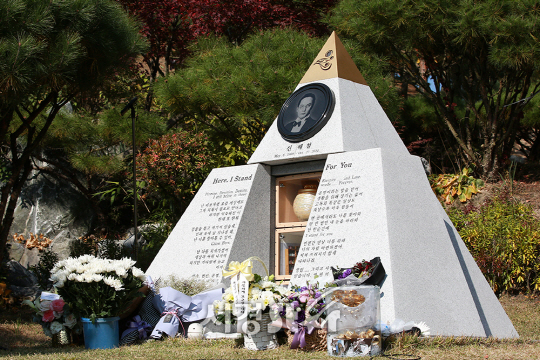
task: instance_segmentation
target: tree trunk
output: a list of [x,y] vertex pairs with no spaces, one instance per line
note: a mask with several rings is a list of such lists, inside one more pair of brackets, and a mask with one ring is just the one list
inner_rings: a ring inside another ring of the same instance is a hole
[[[57,92],[51,92],[45,100],[41,101],[37,109],[26,118],[22,118],[19,112],[16,113],[21,117],[22,125],[10,135],[11,167],[12,174],[2,190],[0,201],[0,217],[1,221],[0,230],[0,264],[3,259],[10,230],[14,217],[14,213],[20,193],[32,169],[32,166],[30,158],[32,153],[42,140],[59,110],[73,96],[69,96],[61,105],[54,103],[43,126],[35,137],[36,128],[31,126],[29,119],[35,119],[42,112],[45,105],[50,103],[57,96]],[[20,153],[17,142],[18,137],[26,133],[26,146]]]
[[14,219],[14,214],[18,199],[21,192],[24,184],[30,173],[32,169],[31,163],[29,159],[25,162],[23,171],[22,176],[17,179],[14,183],[9,198],[0,227],[0,264],[2,263],[5,250],[9,235],[10,230]]

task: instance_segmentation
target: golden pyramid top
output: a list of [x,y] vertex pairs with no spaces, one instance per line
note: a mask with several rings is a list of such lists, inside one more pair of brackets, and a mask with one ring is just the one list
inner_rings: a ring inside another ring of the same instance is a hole
[[300,84],[337,77],[366,85],[368,85],[354,62],[342,43],[334,32],[333,32],[300,82]]

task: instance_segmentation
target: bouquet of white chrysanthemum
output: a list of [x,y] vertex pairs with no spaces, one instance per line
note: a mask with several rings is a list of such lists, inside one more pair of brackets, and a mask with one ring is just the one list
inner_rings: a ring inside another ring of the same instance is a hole
[[104,318],[117,316],[127,309],[134,298],[143,295],[137,291],[141,288],[146,277],[142,271],[134,266],[135,262],[127,257],[120,260],[101,259],[90,255],[85,255],[78,258],[71,258],[58,262],[51,271],[51,279],[58,293],[67,302],[71,304],[73,311],[82,317],[89,318],[93,321],[97,318]]
[[[248,299],[248,308],[250,317],[255,317],[260,313],[268,313],[272,305],[280,301],[283,295],[287,292],[286,288],[275,282],[274,275],[267,276],[263,278],[259,274],[254,274],[254,279],[249,282]],[[237,307],[235,301],[234,293],[231,286],[225,290],[221,301],[214,301],[214,309],[218,323],[236,323]]]

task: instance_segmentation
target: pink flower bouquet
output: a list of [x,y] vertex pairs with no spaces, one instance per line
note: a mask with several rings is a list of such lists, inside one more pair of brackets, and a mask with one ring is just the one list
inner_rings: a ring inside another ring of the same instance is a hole
[[[80,328],[77,324],[77,317],[72,313],[70,308],[59,295],[44,292],[41,297],[37,298],[34,302],[26,300],[22,303],[34,309],[35,312],[33,321],[41,324],[45,335],[51,337],[63,330],[67,330],[67,329],[76,333],[80,333]],[[42,297],[49,299],[54,298],[54,300],[50,300],[42,299]]]

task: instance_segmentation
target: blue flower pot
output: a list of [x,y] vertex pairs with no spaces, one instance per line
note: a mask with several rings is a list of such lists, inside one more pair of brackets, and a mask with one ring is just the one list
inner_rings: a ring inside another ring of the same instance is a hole
[[119,346],[119,317],[114,317],[110,318],[97,318],[94,324],[89,318],[82,318],[85,346],[88,349],[111,349]]

